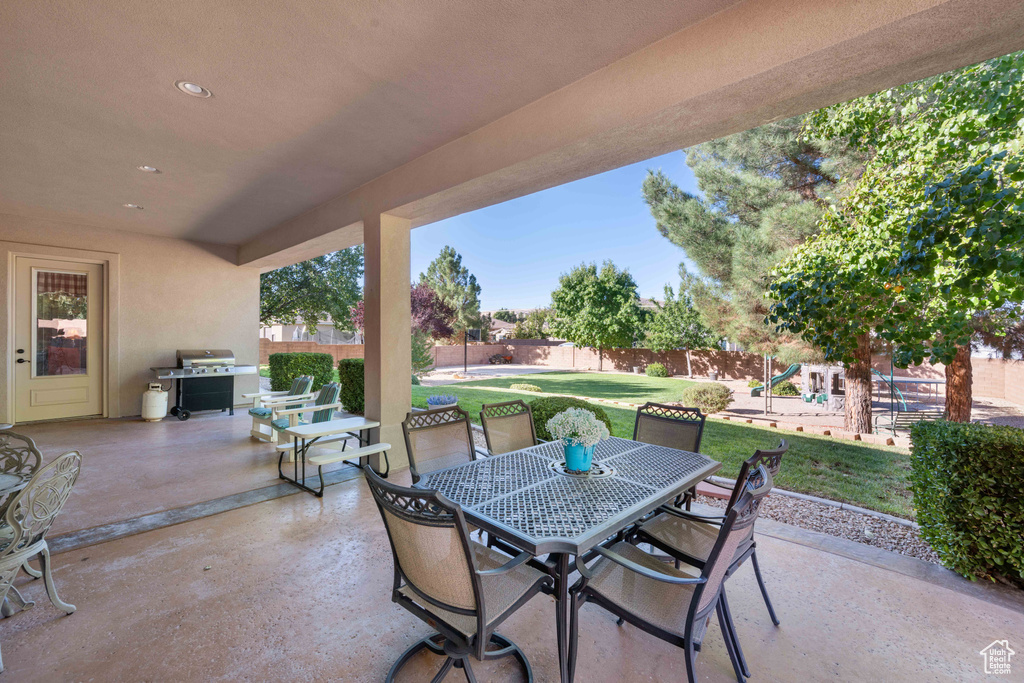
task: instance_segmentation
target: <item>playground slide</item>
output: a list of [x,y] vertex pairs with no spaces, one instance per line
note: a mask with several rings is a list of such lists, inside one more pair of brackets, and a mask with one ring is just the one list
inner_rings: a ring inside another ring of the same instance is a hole
[[[801,364],[792,364],[786,371],[771,378],[771,383],[772,388],[782,381],[788,380],[799,372],[801,368]],[[751,388],[751,396],[756,397],[760,396],[764,387],[759,387]]]

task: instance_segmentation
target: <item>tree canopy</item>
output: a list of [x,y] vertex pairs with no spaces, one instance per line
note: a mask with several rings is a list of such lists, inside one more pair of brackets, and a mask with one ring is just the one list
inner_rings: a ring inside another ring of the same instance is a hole
[[721,337],[705,324],[700,314],[694,307],[690,296],[685,290],[685,285],[681,285],[677,298],[671,286],[666,285],[664,289],[665,303],[656,302],[656,309],[653,315],[649,316],[645,336],[645,344],[647,348],[656,351],[679,349],[694,350],[715,348]]
[[305,323],[310,333],[316,333],[317,323],[329,317],[337,329],[349,329],[349,309],[360,300],[363,269],[363,247],[359,245],[262,274],[260,284],[260,321],[262,325]]
[[522,317],[516,313],[503,308],[493,313],[493,319],[513,324],[520,321]]
[[455,313],[454,325],[457,333],[472,328],[481,327],[481,320],[479,296],[482,291],[476,279],[462,263],[462,256],[450,246],[445,246],[437,257],[429,265],[426,272],[420,274],[419,283],[428,285]]
[[[970,341],[979,328],[997,337],[1016,322],[1014,305],[1024,300],[1024,283],[1021,279],[1024,175],[1019,164],[1024,134],[1024,82],[1021,78],[1022,53],[1018,53],[817,111],[808,121],[809,136],[842,137],[857,149],[870,150],[871,157],[858,183],[846,196],[836,201],[820,219],[821,234],[801,247],[777,268],[769,293],[775,301],[768,320],[822,348],[827,358],[849,362],[867,337],[878,337],[891,345],[894,362],[901,367],[926,360],[947,363],[947,410],[952,400],[960,409],[951,419],[970,419]],[[960,364],[960,377],[949,374]]]
[[[410,291],[412,332],[428,339],[445,339],[451,337],[455,332],[453,325],[455,318],[455,311],[437,295],[435,291],[426,284],[413,284]],[[353,325],[360,330],[364,328],[365,303],[362,299],[350,310],[350,318]]]
[[583,264],[560,276],[558,289],[552,293],[551,317],[549,324],[551,334],[582,346],[596,347],[599,351],[599,366],[603,364],[603,348],[632,347],[643,331],[644,314],[640,307],[636,284],[628,270],[618,270],[611,261],[606,261],[599,270],[595,264]]
[[660,171],[649,173],[643,184],[643,194],[661,234],[683,250],[699,271],[691,276],[682,265],[681,270],[695,305],[715,332],[754,351],[797,354],[806,350],[796,335],[778,332],[763,320],[769,309],[763,297],[771,270],[796,246],[818,231],[817,222],[828,202],[839,196],[859,173],[864,154],[848,149],[844,142],[801,136],[803,119],[799,117],[768,124],[686,149],[687,164],[693,171],[703,198],[683,191]]
[[546,339],[548,335],[544,328],[550,315],[550,310],[546,309],[536,309],[524,315],[516,322],[510,337],[514,339]]

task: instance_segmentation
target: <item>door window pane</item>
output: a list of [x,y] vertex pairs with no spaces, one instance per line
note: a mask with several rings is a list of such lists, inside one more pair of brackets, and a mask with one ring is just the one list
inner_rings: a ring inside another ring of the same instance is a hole
[[35,321],[36,343],[34,369],[34,376],[78,375],[87,373],[87,343],[88,275],[83,273],[36,270]]

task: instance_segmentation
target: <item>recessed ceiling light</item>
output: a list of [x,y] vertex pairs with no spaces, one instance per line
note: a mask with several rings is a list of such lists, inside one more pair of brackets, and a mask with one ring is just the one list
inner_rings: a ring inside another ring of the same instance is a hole
[[212,94],[209,90],[198,84],[187,81],[178,81],[175,84],[178,89],[186,94],[196,97],[204,98],[208,98],[212,96]]
[[152,166],[142,165],[137,167],[138,170],[149,173],[159,173],[158,169]]
[[126,208],[141,210],[145,208],[140,205],[139,205],[132,203],[126,203],[122,205]]

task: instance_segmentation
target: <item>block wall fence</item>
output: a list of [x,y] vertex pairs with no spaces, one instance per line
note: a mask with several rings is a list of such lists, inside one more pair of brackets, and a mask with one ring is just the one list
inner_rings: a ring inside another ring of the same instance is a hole
[[[511,355],[514,363],[549,367],[559,369],[598,370],[598,354],[595,349],[560,346],[533,340],[517,340],[511,343],[471,344],[466,349],[469,365],[484,364],[493,354]],[[1024,361],[1007,361],[1000,359],[973,358],[973,388],[975,396],[1005,399],[1024,406]],[[761,355],[734,351],[693,351],[690,356],[694,376],[705,377],[712,371],[717,372],[720,379],[733,380],[762,379],[763,363]],[[604,366],[606,370],[628,371],[655,362],[663,363],[671,374],[684,376],[687,372],[685,351],[656,352],[646,349],[611,349],[604,352]],[[281,342],[260,339],[260,364],[267,364],[271,353],[318,352],[331,354],[334,360],[363,357],[363,345],[323,345],[312,342]],[[435,368],[456,367],[463,365],[463,346],[434,346]],[[939,379],[944,378],[944,366],[926,365],[896,370],[895,375]],[[875,357],[872,366],[884,374],[889,372],[888,358]],[[772,367],[776,375],[784,369],[777,364]]]

